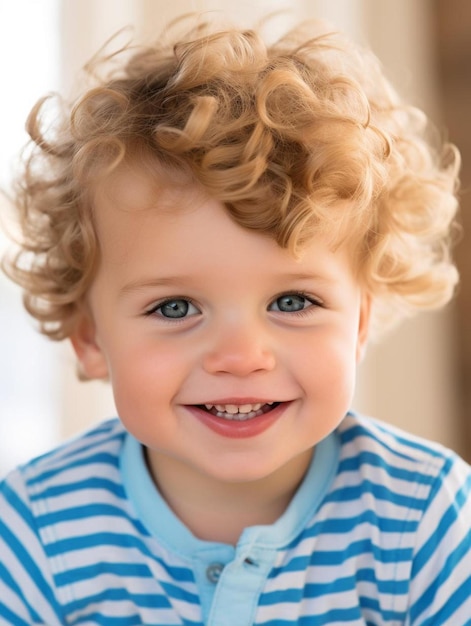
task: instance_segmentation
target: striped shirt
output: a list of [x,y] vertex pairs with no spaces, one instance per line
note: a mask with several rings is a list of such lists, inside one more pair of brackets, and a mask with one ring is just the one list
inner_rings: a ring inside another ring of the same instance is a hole
[[337,430],[318,445],[308,472],[285,513],[274,525],[245,528],[236,547],[199,540],[177,519],[160,496],[147,471],[140,444],[115,420],[106,421],[78,438],[12,472],[0,485],[0,624],[9,626],[78,624],[91,626],[166,625],[255,626],[385,625],[456,626],[471,625],[471,468],[452,452],[375,421],[349,413]]

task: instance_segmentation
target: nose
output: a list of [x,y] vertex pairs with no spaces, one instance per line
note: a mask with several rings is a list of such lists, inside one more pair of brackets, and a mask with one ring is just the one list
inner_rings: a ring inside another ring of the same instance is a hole
[[257,372],[267,372],[273,370],[276,362],[275,355],[268,338],[260,329],[252,328],[240,324],[236,327],[221,329],[213,335],[210,347],[205,353],[203,367],[208,373],[215,374],[225,373],[240,377],[244,377]]

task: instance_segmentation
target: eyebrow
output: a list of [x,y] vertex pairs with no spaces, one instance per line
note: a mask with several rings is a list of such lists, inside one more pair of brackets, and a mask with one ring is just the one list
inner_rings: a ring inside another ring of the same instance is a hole
[[[189,275],[179,275],[177,276],[168,276],[132,281],[122,287],[119,291],[120,295],[125,296],[131,293],[162,286],[180,286],[185,287],[195,280]],[[335,278],[328,275],[320,275],[312,273],[302,272],[296,272],[292,273],[275,275],[279,279],[287,282],[296,281],[315,281],[321,283],[331,282]]]
[[314,280],[324,282],[333,278],[333,277],[328,274],[321,275],[313,273],[303,272],[293,272],[295,273],[282,274],[278,275],[282,278],[289,280],[301,280],[299,281],[308,280]]
[[153,278],[134,281],[129,282],[119,289],[119,294],[123,296],[134,292],[156,287],[171,285],[186,284],[191,281],[190,277],[184,276],[167,276],[165,277]]

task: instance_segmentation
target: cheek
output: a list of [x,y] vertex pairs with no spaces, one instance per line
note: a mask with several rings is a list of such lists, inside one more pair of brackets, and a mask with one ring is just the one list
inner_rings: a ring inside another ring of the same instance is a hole
[[326,401],[350,402],[354,389],[356,374],[356,343],[351,333],[322,333],[306,341],[299,343],[297,351],[297,366],[305,382],[306,388],[310,389],[319,398],[324,397]]
[[121,417],[132,414],[155,413],[161,405],[167,405],[178,391],[184,375],[184,365],[186,360],[182,350],[177,350],[164,342],[157,343],[151,339],[142,341],[134,341],[128,337],[128,341],[120,343],[119,347],[108,354],[110,379],[112,384],[116,406]]

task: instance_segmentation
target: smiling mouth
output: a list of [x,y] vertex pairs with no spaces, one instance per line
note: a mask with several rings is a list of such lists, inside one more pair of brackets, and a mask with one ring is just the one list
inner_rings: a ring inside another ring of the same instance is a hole
[[234,421],[246,421],[263,415],[271,411],[278,406],[281,402],[269,402],[264,404],[259,403],[239,405],[231,404],[224,405],[216,404],[210,404],[196,405],[201,409],[209,413],[214,416],[227,420]]

